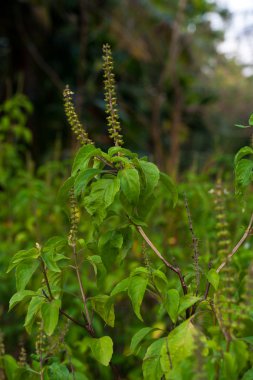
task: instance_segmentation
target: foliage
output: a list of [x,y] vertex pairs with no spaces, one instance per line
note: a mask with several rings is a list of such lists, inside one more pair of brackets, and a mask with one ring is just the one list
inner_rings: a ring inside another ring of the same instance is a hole
[[[250,352],[252,343],[252,261],[249,242],[243,245],[251,230],[252,218],[246,232],[240,230],[233,220],[246,224],[239,200],[228,215],[225,210],[235,199],[225,190],[220,178],[211,186],[207,176],[198,177],[193,173],[176,187],[170,177],[146,158],[122,147],[123,139],[115,101],[111,104],[111,97],[116,100],[109,46],[105,46],[104,51],[105,86],[108,133],[114,145],[107,150],[100,149],[82,128],[73,105],[69,88],[64,91],[65,112],[71,127],[82,145],[75,155],[70,175],[60,187],[56,201],[55,189],[59,186],[59,171],[47,184],[46,177],[39,178],[40,169],[29,174],[30,184],[38,192],[25,194],[23,204],[19,198],[20,213],[9,236],[14,240],[18,235],[20,226],[31,213],[28,207],[32,204],[34,212],[30,230],[25,232],[25,240],[15,242],[16,253],[8,261],[7,274],[15,272],[16,292],[12,292],[9,303],[10,315],[16,314],[24,319],[24,326],[30,337],[28,359],[23,348],[19,356],[6,354],[2,339],[0,343],[0,368],[7,379],[58,379],[127,378],[162,379],[230,379],[250,378],[253,364]],[[251,184],[252,168],[238,167],[252,149],[245,146],[237,154],[235,159],[236,185],[241,189]],[[14,186],[11,180],[12,176],[4,166],[8,180],[3,188],[3,202],[9,200],[16,184],[28,178],[20,157],[20,168],[16,168]],[[231,249],[231,236],[241,240]],[[205,245],[199,243],[199,236],[206,239]],[[70,223],[59,213],[61,208]],[[240,255],[234,255],[240,247]],[[36,213],[41,208],[42,215]]]

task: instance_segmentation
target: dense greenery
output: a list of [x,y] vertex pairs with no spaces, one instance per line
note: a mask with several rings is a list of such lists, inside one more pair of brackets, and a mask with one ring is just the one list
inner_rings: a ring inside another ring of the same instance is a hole
[[[112,57],[109,45],[103,45],[104,88],[108,134],[113,144],[107,151],[97,147],[81,124],[72,101],[73,94],[68,85],[64,91],[64,108],[73,134],[81,144],[72,162],[61,163],[57,155],[48,164],[35,169],[29,154],[30,134],[26,126],[28,116],[33,110],[25,95],[18,94],[4,103],[1,109],[0,129],[1,159],[1,263],[4,269],[1,274],[2,324],[3,334],[0,345],[0,378],[7,379],[142,379],[233,379],[253,379],[252,334],[252,273],[252,244],[249,238],[253,219],[251,214],[252,195],[248,192],[252,179],[252,146],[245,146],[235,155],[235,175],[236,199],[233,190],[233,175],[225,167],[212,167],[205,174],[187,173],[184,180],[177,185],[153,163],[125,148],[117,106]],[[253,124],[251,116],[248,128]]]

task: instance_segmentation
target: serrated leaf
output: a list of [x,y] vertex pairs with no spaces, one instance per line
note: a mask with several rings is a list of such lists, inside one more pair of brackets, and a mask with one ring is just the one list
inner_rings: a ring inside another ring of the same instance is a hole
[[[195,336],[200,335],[202,339],[205,339],[204,335],[200,333],[192,323],[190,318],[182,323],[169,333],[167,340],[164,344],[161,350],[161,365],[165,375],[171,373],[171,363],[174,370],[178,366],[182,365],[183,360],[190,356],[192,353],[194,348]],[[169,350],[169,356],[167,355]]]
[[244,188],[251,183],[252,179],[253,163],[253,161],[246,159],[241,159],[237,164],[235,168],[235,175],[237,191],[238,192],[240,188]]
[[112,156],[116,154],[121,153],[123,155],[127,156],[131,158],[137,157],[137,154],[132,152],[129,150],[128,149],[116,146],[109,148],[108,152],[109,156]]
[[139,160],[139,164],[143,172],[145,180],[144,193],[145,197],[149,197],[153,192],[158,183],[160,175],[160,172],[158,168],[155,164],[148,162]]
[[80,172],[75,179],[74,184],[74,188],[75,196],[77,196],[81,194],[85,189],[91,180],[97,175],[103,172],[103,170],[94,168],[90,168],[85,170],[80,171]]
[[179,307],[178,314],[180,314],[192,306],[202,298],[200,297],[195,296],[188,294],[186,295],[185,295],[180,298],[180,302]]
[[15,276],[16,278],[16,287],[18,292],[24,290],[34,273],[37,269],[39,265],[39,262],[37,261],[25,260],[27,261],[20,263],[22,264],[17,265],[16,270]]
[[134,354],[136,353],[139,347],[141,342],[142,342],[144,338],[152,332],[157,330],[157,328],[149,327],[145,327],[141,329],[133,336],[133,337],[131,341],[130,348],[131,353]]
[[206,275],[207,279],[214,288],[216,290],[218,289],[219,283],[219,275],[216,271],[215,269],[210,269]]
[[177,319],[179,306],[180,298],[179,292],[175,289],[169,289],[166,295],[165,302],[165,307],[173,323],[176,323]]
[[142,317],[140,313],[140,309],[146,289],[148,283],[148,279],[138,276],[134,276],[130,278],[128,286],[128,294],[130,299],[132,303],[133,309],[137,317],[142,321],[143,321]]
[[67,368],[64,364],[56,363],[54,363],[47,367],[47,375],[48,375],[50,380],[69,380],[71,379],[70,374]]
[[19,264],[23,261],[39,258],[40,252],[37,248],[32,248],[27,250],[22,250],[18,252],[12,257],[11,262],[8,268],[7,273],[8,273]]
[[28,307],[24,326],[25,326],[27,331],[30,333],[31,333],[31,329],[34,321],[37,315],[41,308],[41,307],[45,301],[44,297],[40,296],[34,296],[31,300]]
[[163,373],[160,362],[161,355],[161,351],[164,344],[166,338],[160,338],[152,343],[148,348],[144,357],[143,362],[142,368],[143,372],[143,376],[144,380],[161,380]]
[[122,292],[124,292],[128,290],[128,286],[129,284],[130,278],[125,278],[127,279],[124,279],[117,284],[116,285],[111,292],[110,296],[114,296]]
[[24,300],[25,298],[30,297],[31,297],[37,293],[31,290],[23,290],[14,294],[11,298],[9,302],[9,311],[13,308],[20,302]]
[[100,363],[105,366],[108,366],[112,357],[113,351],[113,343],[112,339],[108,336],[103,336],[105,337],[97,338],[88,338],[88,344],[92,352],[95,359]]
[[59,311],[61,306],[61,302],[59,299],[55,299],[50,302],[44,303],[41,308],[41,313],[43,321],[43,327],[46,334],[50,336],[52,335],[58,323],[59,315]]
[[84,197],[84,204],[86,209],[88,213],[98,218],[100,222],[105,218],[106,214],[106,210],[113,202],[116,195],[120,188],[120,184],[118,178],[107,179],[103,178],[98,180],[94,183],[91,186],[90,194]]
[[62,271],[61,270],[58,265],[58,261],[68,259],[68,257],[64,256],[63,253],[65,253],[68,248],[68,243],[66,237],[56,236],[51,238],[45,243],[45,244],[42,249],[42,255],[43,260],[45,263],[47,268],[51,271],[60,273]]
[[101,152],[102,151],[98,148],[95,148],[95,146],[91,144],[87,144],[89,145],[85,145],[80,148],[75,157],[74,162],[72,168],[72,175],[75,176],[78,171],[84,169],[88,167],[90,159],[95,156],[100,154]]
[[137,204],[139,199],[140,191],[140,182],[139,175],[137,170],[133,168],[127,168],[123,169],[118,172],[118,177],[120,181],[120,186],[123,193],[129,202],[133,204]]
[[100,315],[101,318],[105,321],[108,326],[114,327],[115,316],[114,311],[113,299],[107,295],[97,295],[99,296],[91,297],[90,300],[93,308],[96,313]]
[[236,166],[241,159],[247,155],[249,155],[253,154],[253,150],[252,148],[248,146],[245,146],[241,148],[237,153],[235,157],[234,163],[235,165]]

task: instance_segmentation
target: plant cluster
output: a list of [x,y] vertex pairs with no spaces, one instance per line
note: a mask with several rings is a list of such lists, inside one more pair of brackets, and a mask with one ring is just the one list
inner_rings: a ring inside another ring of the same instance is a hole
[[[25,310],[25,329],[33,338],[28,357],[25,346],[21,341],[18,359],[6,354],[2,337],[0,341],[0,377],[12,380],[24,377],[28,379],[89,379],[98,378],[161,380],[214,379],[251,379],[253,375],[252,338],[251,334],[253,319],[251,310],[252,298],[252,259],[249,251],[244,246],[252,228],[253,215],[233,248],[231,241],[230,222],[226,215],[227,199],[223,184],[218,180],[212,195],[217,220],[211,225],[214,243],[205,256],[199,235],[202,227],[206,233],[209,227],[208,222],[197,229],[195,225],[196,212],[191,206],[194,184],[184,185],[183,198],[167,174],[161,172],[155,164],[123,147],[123,140],[118,113],[112,60],[110,47],[106,44],[103,49],[105,96],[108,132],[113,144],[106,152],[96,146],[80,123],[72,101],[72,93],[68,86],[64,91],[64,104],[67,118],[73,132],[81,144],[74,158],[70,176],[60,188],[57,200],[69,221],[67,234],[63,226],[63,234],[51,237],[47,241],[41,234],[35,237],[33,246],[20,250],[11,258],[7,272],[15,271],[16,289],[9,302],[9,309]],[[240,191],[250,184],[252,175],[252,161],[243,157],[252,154],[252,147],[243,147],[235,157],[236,185]],[[183,256],[181,251],[177,254],[172,248],[176,243],[178,230],[184,229],[188,225],[193,258]],[[175,236],[163,235],[173,212],[176,223]],[[179,217],[173,210],[178,202]],[[240,258],[236,254],[240,248],[244,253]],[[158,218],[161,209],[166,218]]]

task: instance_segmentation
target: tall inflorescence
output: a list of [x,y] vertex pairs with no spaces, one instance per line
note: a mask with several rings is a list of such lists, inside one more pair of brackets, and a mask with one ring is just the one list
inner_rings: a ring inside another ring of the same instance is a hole
[[104,81],[104,90],[106,109],[108,128],[109,126],[109,134],[110,138],[114,141],[114,146],[119,146],[123,145],[123,139],[121,133],[121,128],[119,120],[119,115],[117,105],[117,101],[115,85],[115,79],[113,71],[113,62],[111,49],[108,43],[103,46],[103,59]]
[[204,352],[206,348],[205,344],[202,338],[202,335],[196,331],[193,336],[194,342],[194,349],[193,353],[194,357],[194,371],[195,373],[194,380],[208,380],[206,366]]
[[77,237],[76,237],[78,229],[79,215],[79,210],[76,198],[74,194],[74,190],[73,187],[70,191],[70,225],[71,225],[69,234],[68,239],[69,245],[73,247],[77,245],[76,244]]
[[72,132],[76,135],[77,140],[83,145],[89,144],[93,144],[92,140],[89,138],[88,134],[85,130],[80,121],[75,109],[72,97],[74,93],[70,90],[69,86],[67,85],[64,90],[63,92],[64,106],[66,116],[69,123],[71,127]]
[[22,341],[20,345],[20,350],[18,359],[18,363],[20,367],[25,367],[25,366],[27,363],[27,355],[26,350]]
[[[221,283],[219,289],[216,293],[214,298],[214,302],[216,310],[216,315],[227,344],[226,350],[228,351],[231,343],[236,326],[235,315],[235,308],[236,302],[235,298],[236,290],[234,285],[235,281],[235,273],[230,261],[227,261],[227,265],[223,268],[221,276]],[[230,230],[229,232],[225,208],[225,196],[226,192],[220,179],[218,179],[216,185],[214,192],[214,199],[216,216],[217,222],[216,226],[217,230],[217,257],[219,261],[227,260],[231,247]]]
[[245,282],[244,291],[241,296],[241,300],[239,305],[240,315],[238,315],[238,331],[240,334],[244,332],[243,331],[245,327],[245,322],[250,318],[252,318],[253,314],[253,301],[252,297],[253,291],[253,264],[252,262],[249,266],[247,274],[245,277]]
[[225,205],[225,198],[224,200],[225,192],[222,183],[220,179],[218,179],[214,191],[214,200],[216,216],[217,221],[216,225],[217,231],[217,243],[218,247],[217,254],[219,259],[222,260],[227,257],[231,245],[230,234],[228,227],[228,224],[226,216]]

